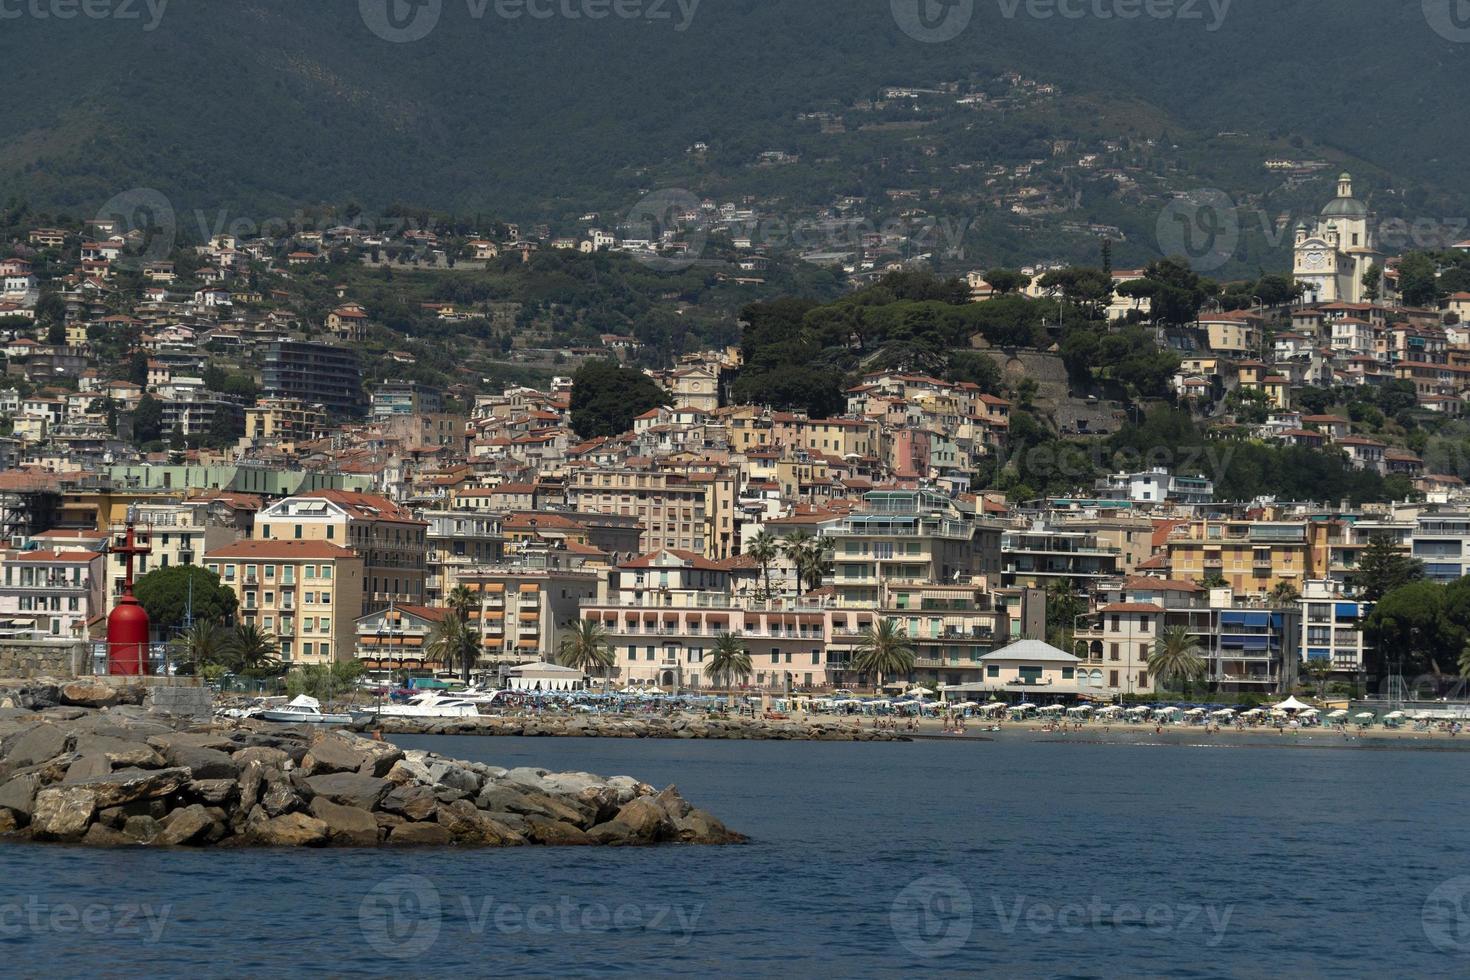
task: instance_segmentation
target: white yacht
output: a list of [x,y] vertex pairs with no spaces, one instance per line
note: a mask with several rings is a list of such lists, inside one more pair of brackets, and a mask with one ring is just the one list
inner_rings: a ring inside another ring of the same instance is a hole
[[348,725],[353,721],[349,714],[330,714],[322,712],[320,702],[306,695],[301,695],[289,703],[265,709],[259,712],[258,717],[273,722],[299,724]]
[[381,705],[355,711],[351,715],[354,721],[370,721],[377,718],[450,718],[477,717],[479,713],[477,702],[458,696],[430,690],[414,696],[404,703]]

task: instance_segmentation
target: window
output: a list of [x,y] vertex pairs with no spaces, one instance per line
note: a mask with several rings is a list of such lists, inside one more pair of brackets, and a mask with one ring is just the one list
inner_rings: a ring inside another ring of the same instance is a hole
[[1109,685],[1112,687],[1117,687],[1119,683],[1119,673],[1116,669],[1109,672]]
[[333,576],[333,565],[321,565],[320,577],[324,580],[331,580]]
[[327,605],[331,603],[331,593],[323,591],[325,592],[320,593],[320,603],[323,605]]
[[[300,540],[303,536],[303,526],[297,523],[294,527],[294,537]],[[304,651],[309,655],[309,649]]]
[[1075,669],[1070,667],[1064,667],[1062,670],[1062,678],[1065,680],[1070,680],[1074,679]]
[[1138,683],[1140,687],[1147,687],[1149,682],[1148,679],[1148,674],[1145,670],[1138,673]]

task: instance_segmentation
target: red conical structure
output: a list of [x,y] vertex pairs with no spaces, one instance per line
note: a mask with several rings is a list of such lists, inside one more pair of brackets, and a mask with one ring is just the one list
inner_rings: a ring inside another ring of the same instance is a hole
[[119,598],[108,619],[108,635],[109,673],[113,675],[138,676],[147,672],[150,622],[146,612],[133,595],[133,559],[135,555],[145,555],[152,551],[147,534],[140,543],[135,536],[133,523],[127,524],[125,540],[121,546],[114,544],[113,552],[125,557],[125,575],[123,595]]

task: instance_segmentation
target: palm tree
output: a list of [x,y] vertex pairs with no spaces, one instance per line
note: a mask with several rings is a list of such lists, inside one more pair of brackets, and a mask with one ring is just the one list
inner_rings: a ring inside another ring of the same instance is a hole
[[431,636],[427,654],[450,670],[457,664],[462,668],[462,678],[467,685],[470,681],[471,672],[479,657],[481,640],[478,630],[470,626],[459,614],[451,612],[442,619]]
[[800,530],[785,538],[781,545],[782,550],[785,556],[796,569],[797,577],[798,592],[802,592],[803,580],[803,569],[811,542],[814,540],[811,534],[804,530]]
[[1459,673],[1462,678],[1470,678],[1470,642],[1468,640],[1459,657],[1458,662]]
[[896,674],[908,675],[913,669],[915,661],[915,649],[905,630],[894,619],[883,619],[865,629],[852,660],[854,670],[877,677],[877,687],[881,689],[884,676]]
[[454,587],[445,598],[445,605],[460,616],[460,618],[468,622],[470,618],[470,612],[479,609],[479,600],[477,595],[464,585],[460,584]]
[[253,624],[246,624],[237,627],[224,643],[224,650],[230,659],[232,669],[238,674],[254,674],[269,673],[279,667],[279,647],[276,637],[268,631],[264,631]]
[[742,682],[749,677],[752,671],[752,662],[750,654],[744,648],[741,635],[737,633],[722,632],[718,636],[712,649],[707,675],[715,686],[729,687],[736,681]]
[[1280,581],[1271,591],[1268,598],[1269,604],[1274,608],[1287,608],[1295,605],[1301,599],[1301,594],[1290,581]]
[[597,622],[585,620],[576,620],[566,624],[567,634],[561,642],[557,657],[559,663],[563,666],[581,670],[589,674],[595,671],[602,672],[605,686],[608,671],[614,666],[614,656],[608,640],[608,634],[605,628]]
[[1197,645],[1183,626],[1165,628],[1156,641],[1150,665],[1156,677],[1162,682],[1172,679],[1187,683],[1205,672],[1206,665]]
[[769,598],[771,593],[769,576],[770,566],[780,555],[780,547],[775,537],[768,531],[762,530],[752,538],[745,550],[746,554],[759,563],[761,568],[765,598]]
[[830,541],[820,538],[814,538],[807,544],[798,566],[798,580],[805,579],[810,589],[819,589],[825,577],[831,570],[833,547]]
[[187,666],[196,674],[202,674],[205,667],[222,663],[227,657],[227,634],[213,620],[200,620],[175,639],[173,645],[181,666]]

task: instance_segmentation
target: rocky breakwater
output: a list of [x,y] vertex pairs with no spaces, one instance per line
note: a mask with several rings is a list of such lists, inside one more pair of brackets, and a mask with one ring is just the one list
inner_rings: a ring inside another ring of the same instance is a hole
[[361,723],[354,727],[361,731],[377,730],[389,735],[450,735],[678,739],[832,741],[906,741],[910,739],[900,733],[857,728],[854,724],[828,720],[807,721],[758,719],[727,716],[680,715],[670,716],[587,715],[583,716],[543,715],[514,715],[448,719],[386,717]]
[[195,725],[154,717],[133,706],[98,710],[80,708],[0,709],[0,834],[9,839],[102,846],[458,846],[725,844],[745,840],[711,815],[690,805],[673,786],[661,791],[632,778],[503,768],[445,758],[342,732],[315,732],[249,723]]

